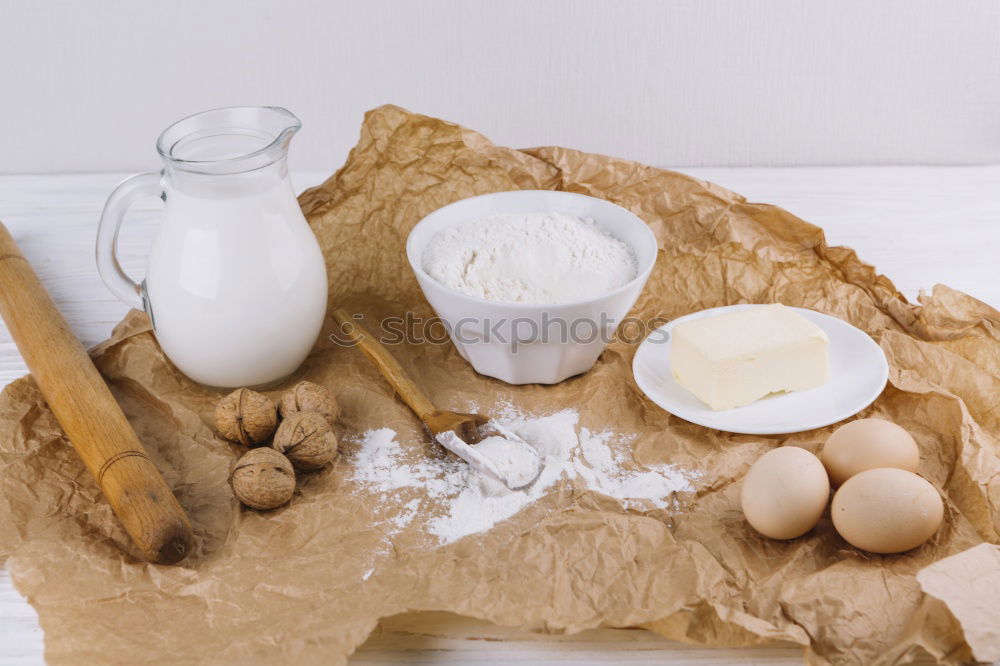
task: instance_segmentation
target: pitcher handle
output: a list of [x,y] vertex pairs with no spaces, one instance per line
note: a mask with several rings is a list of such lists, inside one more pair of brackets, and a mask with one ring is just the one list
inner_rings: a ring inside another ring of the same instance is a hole
[[127,210],[136,199],[153,196],[162,198],[163,192],[160,172],[147,172],[132,176],[122,181],[110,195],[105,205],[99,222],[96,245],[96,256],[98,271],[102,279],[111,292],[126,304],[135,309],[144,310],[144,305],[141,285],[132,280],[122,268],[117,255],[117,243],[119,231]]

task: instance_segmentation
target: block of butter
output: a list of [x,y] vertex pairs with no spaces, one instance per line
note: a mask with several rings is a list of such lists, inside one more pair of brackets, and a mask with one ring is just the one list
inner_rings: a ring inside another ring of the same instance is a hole
[[772,393],[809,389],[823,384],[828,378],[828,337],[821,328],[793,310],[780,304],[755,306],[729,313],[682,322],[672,329],[670,359],[672,373],[677,382],[714,410],[723,410],[750,404]]

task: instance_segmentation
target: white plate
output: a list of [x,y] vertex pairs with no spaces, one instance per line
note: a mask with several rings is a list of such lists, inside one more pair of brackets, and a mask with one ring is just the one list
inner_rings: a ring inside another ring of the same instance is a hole
[[674,326],[687,320],[706,317],[755,306],[747,304],[708,309],[678,318],[653,331],[637,350],[633,362],[634,380],[649,399],[670,413],[696,424],[728,432],[747,434],[780,434],[806,431],[835,423],[856,414],[874,401],[885,387],[888,377],[888,363],[882,350],[865,332],[838,318],[807,309],[791,308],[824,330],[829,338],[830,377],[826,383],[814,389],[775,395],[746,406],[715,412],[677,383],[671,373],[669,335]]

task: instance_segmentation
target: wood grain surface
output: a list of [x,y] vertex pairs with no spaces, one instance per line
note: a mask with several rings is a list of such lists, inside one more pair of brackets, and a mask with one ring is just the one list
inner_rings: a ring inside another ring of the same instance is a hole
[[[752,200],[774,203],[825,229],[830,243],[855,247],[862,259],[878,267],[911,299],[940,281],[1000,308],[1000,277],[995,248],[1000,246],[1000,166],[982,167],[793,168],[783,169],[690,169],[686,172],[731,188]],[[801,652],[793,647],[717,650],[681,645],[637,629],[601,629],[569,637],[540,636],[499,628],[474,620],[436,613],[388,617],[353,659],[354,664],[588,664],[801,664]],[[93,248],[99,211],[107,195],[126,173],[46,176],[0,176],[0,213],[78,337],[89,347],[105,338],[127,310],[102,285],[96,271]],[[8,574],[0,568],[0,666],[42,664],[42,635],[34,610],[13,590]],[[156,225],[159,202],[152,200],[132,211],[119,240],[123,267],[135,277],[140,277]],[[27,371],[5,328],[0,333],[0,383],[5,384]],[[295,181],[301,187],[321,181],[325,173],[296,173]]]

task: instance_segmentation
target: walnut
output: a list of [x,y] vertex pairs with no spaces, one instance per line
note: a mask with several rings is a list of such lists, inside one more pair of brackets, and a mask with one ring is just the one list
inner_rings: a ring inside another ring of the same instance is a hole
[[272,509],[286,504],[291,498],[294,492],[296,482],[293,467],[286,457],[272,448],[263,447],[250,450],[237,461],[229,477],[229,483],[236,497],[245,505],[253,509],[264,510]]
[[296,469],[307,471],[318,470],[331,461],[337,454],[338,445],[336,437],[330,425],[323,416],[315,412],[297,412],[292,414],[282,422],[276,434],[272,445],[275,449],[288,457]]
[[219,402],[215,410],[216,427],[221,436],[231,441],[239,442],[247,446],[251,446],[262,443],[273,434],[277,425],[277,417],[274,405],[266,396],[246,388],[240,388],[228,395]]
[[338,412],[338,405],[333,395],[326,387],[307,381],[302,381],[284,393],[280,400],[279,407],[282,418],[288,418],[296,412],[313,412],[321,414],[331,426],[334,425]]

